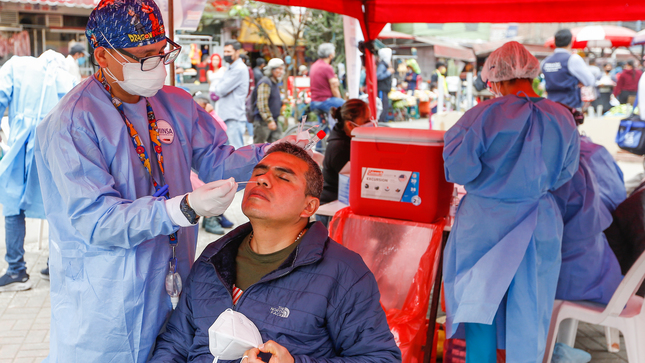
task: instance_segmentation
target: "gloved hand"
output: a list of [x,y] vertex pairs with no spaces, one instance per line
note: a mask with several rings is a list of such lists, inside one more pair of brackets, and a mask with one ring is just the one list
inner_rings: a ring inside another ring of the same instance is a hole
[[271,144],[269,148],[274,145],[281,143],[291,143],[293,144],[304,148],[308,142],[309,135],[307,131],[303,131],[296,135],[290,135],[286,136],[275,142]]
[[237,184],[233,178],[230,178],[226,180],[220,180],[208,183],[196,189],[192,192],[188,194],[188,203],[198,216],[208,217],[217,216],[223,214],[233,201],[237,188]]

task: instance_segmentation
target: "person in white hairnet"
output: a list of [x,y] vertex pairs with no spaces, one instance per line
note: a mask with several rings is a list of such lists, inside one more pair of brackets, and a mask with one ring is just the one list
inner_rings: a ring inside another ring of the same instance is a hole
[[578,169],[580,141],[573,117],[564,106],[540,97],[532,90],[532,80],[540,71],[539,61],[517,42],[509,42],[492,53],[484,65],[482,79],[489,82],[489,88],[496,98],[482,103],[468,111],[445,135],[444,159],[446,180],[465,186],[467,193],[460,203],[444,255],[447,338],[466,337],[466,362],[496,362],[496,349],[506,349],[507,362],[537,362],[542,360],[560,268],[563,223],[560,211],[551,193],[571,179]]
[[377,68],[377,89],[383,105],[383,110],[378,121],[383,122],[387,121],[387,116],[389,108],[389,100],[388,95],[392,87],[392,75],[394,74],[394,70],[391,64],[392,54],[392,49],[388,48],[383,48],[378,51],[379,61]]

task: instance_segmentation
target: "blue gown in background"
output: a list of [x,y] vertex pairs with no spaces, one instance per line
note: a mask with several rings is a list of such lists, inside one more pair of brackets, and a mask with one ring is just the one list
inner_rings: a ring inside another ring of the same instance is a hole
[[[564,224],[564,233],[562,239],[562,265],[555,298],[562,300],[586,300],[607,304],[623,278],[615,254],[611,249],[603,232],[612,222],[611,213],[601,199],[601,188],[595,176],[602,175],[607,180],[621,181],[621,175],[617,173],[613,163],[607,168],[605,163],[596,164],[596,170],[591,169],[593,153],[588,152],[591,147],[599,146],[583,139],[580,146],[580,166],[572,179],[553,193],[562,213]],[[613,189],[605,190],[605,195],[619,194],[621,187],[614,184]],[[623,194],[626,188],[622,185]]]
[[600,145],[593,143],[589,137],[581,136],[581,158],[587,159],[587,164],[595,174],[599,188],[601,201],[611,214],[616,210],[617,206],[625,200],[627,196],[623,173],[607,149]]
[[[608,303],[622,279],[621,269],[614,253],[610,247],[603,231],[611,225],[612,221],[611,213],[626,196],[622,173],[609,153],[604,147],[593,143],[587,137],[581,137],[581,152],[579,169],[572,179],[553,193],[562,212],[564,224],[564,232],[562,242],[562,265],[555,298],[563,300],[587,300],[605,304]],[[603,179],[603,185],[598,181]]]
[[542,361],[560,267],[560,250],[563,226],[560,211],[550,191],[557,189],[569,180],[578,169],[579,149],[579,137],[572,115],[560,105],[545,99],[530,99],[513,95],[484,102],[470,110],[445,134],[444,159],[447,180],[464,186],[467,191],[459,206],[454,224],[444,252],[444,280],[447,321],[447,338],[454,337],[462,323],[496,324],[498,334],[498,348],[505,349],[508,363]]
[[[145,363],[157,335],[172,309],[171,302],[164,285],[171,253],[168,235],[177,231],[178,270],[184,282],[195,259],[198,226],[182,228],[173,224],[168,216],[163,197],[152,197],[154,189],[150,176],[138,157],[125,124],[106,91],[94,76],[79,85],[62,100],[37,129],[38,142],[36,153],[46,212],[50,225],[51,322],[49,358],[44,361],[57,363],[94,362]],[[153,97],[148,98],[158,122],[167,121],[174,131],[174,140],[169,144],[162,143],[166,176],[161,176],[151,145],[144,97],[137,104],[125,104],[125,113],[138,132],[151,157],[153,175],[160,184],[168,184],[171,197],[191,192],[190,172],[192,167],[205,183],[234,176],[237,181],[248,180],[255,165],[264,154],[264,146],[249,146],[238,149],[226,145],[226,134],[209,114],[196,105],[188,93],[178,88],[165,87]]]
[[45,219],[45,214],[34,156],[34,151],[37,126],[66,93],[74,87],[76,81],[68,71],[64,56],[51,50],[44,52],[39,58],[12,56],[0,69],[0,120],[8,106],[9,137],[6,141],[10,149],[0,162],[0,202],[3,206],[3,215],[12,216],[20,214],[20,210],[24,210],[27,217]]

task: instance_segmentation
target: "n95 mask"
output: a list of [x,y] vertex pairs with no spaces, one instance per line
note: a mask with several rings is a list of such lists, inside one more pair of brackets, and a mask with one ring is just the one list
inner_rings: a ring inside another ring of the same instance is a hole
[[116,52],[125,62],[121,62],[109,52],[105,52],[123,66],[123,81],[118,80],[108,68],[103,68],[106,74],[112,78],[124,91],[132,95],[136,95],[144,97],[151,97],[164,87],[166,75],[165,65],[161,62],[154,68],[148,71],[142,71],[140,62],[130,64],[118,51]]
[[242,358],[247,350],[258,347],[263,344],[262,338],[259,331],[253,322],[248,319],[244,314],[234,311],[230,309],[223,311],[209,329],[209,348],[211,353],[215,358],[214,363],[219,359],[226,360],[236,360]]

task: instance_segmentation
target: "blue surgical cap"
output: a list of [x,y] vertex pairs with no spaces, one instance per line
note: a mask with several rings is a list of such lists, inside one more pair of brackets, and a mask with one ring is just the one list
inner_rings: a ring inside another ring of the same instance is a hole
[[156,43],[165,39],[165,30],[161,13],[154,0],[101,0],[97,6],[90,15],[86,29],[86,36],[93,48],[101,47],[112,48],[128,48],[148,45]]

